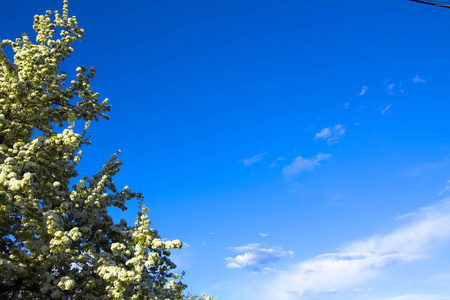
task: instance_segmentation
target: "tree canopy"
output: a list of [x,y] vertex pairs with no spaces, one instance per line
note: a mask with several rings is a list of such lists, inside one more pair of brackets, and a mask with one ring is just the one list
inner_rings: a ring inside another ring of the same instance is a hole
[[[59,64],[73,53],[72,43],[82,40],[84,30],[78,26],[76,18],[68,16],[68,2],[64,1],[62,15],[57,11],[47,11],[45,15],[35,15],[33,27],[37,34],[34,44],[26,34],[15,40],[2,40],[0,51],[0,296],[12,298],[55,299],[184,299],[183,292],[186,286],[173,271],[176,266],[169,258],[171,249],[181,249],[182,244],[179,240],[165,241],[150,226],[147,207],[143,203],[142,195],[133,191],[127,186],[120,190],[116,188],[113,178],[120,170],[119,151],[110,158],[99,172],[91,177],[78,175],[76,168],[80,161],[82,153],[79,148],[90,143],[87,134],[90,122],[109,117],[105,114],[111,109],[107,99],[100,101],[100,95],[91,88],[91,81],[95,75],[95,68],[77,67],[74,79],[69,82],[68,77]],[[117,223],[108,214],[108,208],[115,207],[125,211],[127,201],[132,199],[139,201],[141,209],[133,226],[129,226],[124,219]],[[3,49],[11,47],[14,57],[10,59]]]

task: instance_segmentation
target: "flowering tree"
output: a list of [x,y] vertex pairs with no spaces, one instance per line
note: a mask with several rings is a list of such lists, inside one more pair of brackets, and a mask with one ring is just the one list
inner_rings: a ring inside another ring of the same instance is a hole
[[[87,133],[89,123],[102,117],[107,118],[106,112],[110,110],[107,99],[99,102],[99,95],[91,89],[90,80],[95,76],[95,68],[76,67],[76,78],[68,83],[66,74],[59,69],[59,64],[71,55],[74,41],[81,40],[84,32],[78,25],[76,18],[68,16],[68,3],[64,0],[63,13],[47,11],[45,15],[35,16],[33,29],[37,32],[36,43],[32,43],[26,34],[14,41],[3,40],[0,47],[0,298],[55,299],[184,299],[182,292],[186,287],[172,271],[176,266],[169,258],[171,249],[179,249],[183,246],[179,240],[162,241],[155,230],[149,229],[148,209],[143,205],[141,193],[132,192],[127,186],[120,191],[116,189],[113,179],[121,164],[115,153],[98,173],[90,178],[85,176],[75,184],[71,184],[78,176],[75,169],[79,162],[81,154],[80,147],[89,144]],[[142,206],[134,226],[128,226],[124,219],[116,224],[108,214],[107,209],[114,206],[125,211],[125,202],[136,197]],[[12,61],[3,50],[9,45],[15,54]],[[75,132],[75,124],[84,124],[84,129]]]

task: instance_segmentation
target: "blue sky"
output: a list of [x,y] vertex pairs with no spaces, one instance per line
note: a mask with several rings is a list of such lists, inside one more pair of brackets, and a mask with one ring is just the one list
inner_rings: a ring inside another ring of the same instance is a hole
[[[165,238],[183,240],[185,248],[173,254],[173,259],[186,274],[185,281],[193,294],[206,291],[222,300],[267,299],[450,300],[450,128],[449,123],[450,71],[450,10],[402,0],[357,1],[229,0],[103,1],[71,0],[68,9],[86,32],[83,41],[74,45],[75,53],[62,67],[68,74],[80,65],[98,68],[92,87],[112,103],[111,119],[91,125],[92,145],[84,150],[79,173],[93,175],[118,148],[124,165],[115,183],[144,193],[154,227]],[[1,38],[16,38],[24,32],[32,34],[33,15],[62,8],[62,0],[8,1],[2,0],[0,14]],[[125,213],[113,212],[114,216],[133,222],[137,211],[137,203],[132,203]]]

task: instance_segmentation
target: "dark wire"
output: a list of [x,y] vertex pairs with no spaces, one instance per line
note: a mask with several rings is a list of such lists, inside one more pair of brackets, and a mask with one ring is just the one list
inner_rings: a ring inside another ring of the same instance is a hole
[[[446,2],[438,1],[432,1],[416,0],[408,0],[411,1],[421,3],[427,4],[429,5],[433,5],[437,6],[450,8],[450,3]],[[446,3],[448,4],[445,4]]]

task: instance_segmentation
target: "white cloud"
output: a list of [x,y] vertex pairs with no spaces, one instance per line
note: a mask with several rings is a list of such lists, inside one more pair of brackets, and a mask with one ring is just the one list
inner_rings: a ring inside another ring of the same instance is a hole
[[[397,91],[401,92],[399,93],[403,93],[405,92],[402,87],[402,85],[401,83],[397,84],[395,83],[391,83],[387,85],[388,96],[394,94],[394,90]],[[389,81],[389,79],[384,82],[386,85]]]
[[427,294],[415,294],[417,295],[407,294],[409,295],[405,295],[388,298],[379,298],[375,300],[450,300],[450,296],[433,295]]
[[[296,299],[304,295],[313,294],[322,294],[336,292],[356,287],[362,283],[378,277],[384,268],[397,264],[402,264],[427,257],[431,249],[441,242],[450,240],[450,198],[443,201],[421,209],[409,218],[408,223],[390,233],[372,237],[362,241],[352,243],[343,248],[341,252],[320,255],[296,264],[289,270],[280,273],[266,286],[271,286],[267,292],[272,294],[273,299]],[[410,298],[391,298],[391,300],[410,299],[434,299],[432,298],[414,298],[422,295],[410,296]]]
[[392,107],[392,104],[387,105],[386,107],[382,108],[381,107],[379,111],[382,115],[386,115],[385,114],[390,112],[390,108]]
[[402,173],[406,176],[410,177],[423,175],[437,170],[447,166],[450,165],[450,161],[447,159],[442,160],[444,161],[439,162],[427,163],[413,167],[401,170]]
[[413,81],[412,79],[413,83],[426,83],[426,80],[425,80],[421,78],[417,75],[413,78]]
[[255,155],[250,158],[246,159],[242,159],[243,165],[246,167],[250,166],[259,161],[263,159],[263,157],[268,153],[264,153],[256,155]]
[[333,127],[327,127],[323,129],[315,135],[315,139],[322,139],[327,140],[327,144],[332,144],[337,143],[340,137],[345,134],[346,130],[341,124],[339,124]]
[[446,186],[437,194],[440,195],[441,195],[447,192],[450,192],[450,180],[448,180]]
[[395,83],[391,83],[388,87],[388,91],[391,92],[395,86]]
[[[294,253],[291,251],[283,251],[281,247],[263,248],[257,243],[251,243],[244,246],[229,248],[236,252],[241,253],[235,257],[227,257],[226,260],[227,264],[226,265],[227,268],[236,268],[240,269],[245,268],[255,270],[260,270],[262,265],[269,262],[277,260],[282,257],[287,256],[292,256]],[[261,270],[269,270],[268,268],[264,268]]]
[[360,91],[359,95],[364,95],[368,89],[368,86],[363,86],[361,92]]
[[283,157],[277,157],[279,158],[275,159],[275,161],[270,164],[269,167],[271,167],[271,168],[276,166],[277,164],[277,162],[285,160],[285,158]]
[[262,237],[265,237],[271,235],[268,233],[260,233],[258,234]]
[[315,167],[320,166],[319,162],[323,160],[328,160],[331,156],[331,154],[327,154],[319,153],[316,157],[309,159],[304,158],[300,156],[297,156],[290,165],[285,166],[282,171],[283,175],[288,176],[292,176],[297,174],[304,170],[312,171]]
[[448,273],[439,273],[432,276],[427,279],[426,282],[434,285],[441,286],[450,286],[450,273],[446,272]]

